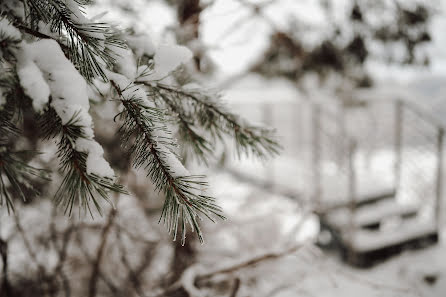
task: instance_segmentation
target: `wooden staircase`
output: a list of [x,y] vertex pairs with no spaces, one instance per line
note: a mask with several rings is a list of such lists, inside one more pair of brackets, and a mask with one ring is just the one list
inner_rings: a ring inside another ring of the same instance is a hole
[[[353,110],[342,106],[336,116],[326,116],[322,106],[314,107],[312,135],[314,184],[313,196],[321,219],[322,233],[329,234],[330,241],[320,240],[320,246],[337,250],[343,260],[356,267],[370,267],[408,249],[423,248],[439,241],[439,213],[441,208],[443,173],[444,128],[427,114],[409,103],[399,100],[388,102],[365,102],[360,109]],[[379,161],[377,167],[386,167],[381,172],[391,173],[391,188],[383,187],[372,180],[377,174],[359,163],[358,155],[364,159],[364,154],[373,154],[374,142],[381,141],[380,137],[386,138],[378,149],[385,150],[390,158],[385,162]],[[380,106],[375,111],[374,120],[369,123],[369,130],[363,127],[355,129],[361,119],[367,117],[376,104]],[[390,111],[390,115],[387,120],[383,114]]]
[[346,205],[337,208],[333,208],[321,215],[321,234],[325,233],[330,235],[328,242],[318,241],[321,247],[337,251],[345,262],[355,267],[364,268],[370,267],[404,251],[409,250],[423,248],[438,242],[438,228],[434,220],[419,218],[420,205],[398,203],[394,196],[384,196],[376,197],[370,196],[368,200],[361,199],[362,203],[355,205],[354,208]]
[[[412,101],[398,99],[392,100],[379,100],[374,92],[370,97],[347,102],[334,98],[298,98],[294,104],[280,109],[280,123],[293,124],[292,134],[288,135],[294,150],[289,152],[296,161],[296,170],[285,180],[294,182],[292,189],[296,194],[286,195],[303,204],[310,205],[311,209],[320,216],[322,228],[320,245],[338,251],[344,261],[357,267],[369,267],[407,249],[422,248],[438,241],[438,230],[442,196],[444,128],[440,122]],[[261,122],[273,125],[276,104],[264,103],[261,113],[265,118]],[[265,179],[269,182],[260,182],[267,188],[276,190],[284,187],[274,182],[275,170],[269,170]],[[292,121],[287,121],[282,117],[295,109],[296,113]],[[331,235],[331,240],[327,241],[323,233]],[[429,212],[429,219],[424,217]]]

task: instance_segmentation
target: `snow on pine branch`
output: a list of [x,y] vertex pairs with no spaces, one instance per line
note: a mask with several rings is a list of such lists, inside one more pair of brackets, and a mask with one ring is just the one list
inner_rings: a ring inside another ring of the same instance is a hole
[[[269,138],[271,134],[245,124],[235,115],[227,111],[210,96],[198,90],[191,91],[179,86],[172,73],[192,58],[192,52],[184,46],[160,44],[156,46],[148,36],[135,34],[130,31],[119,31],[110,25],[87,18],[79,1],[71,0],[5,0],[0,3],[0,8],[5,16],[0,19],[0,69],[13,73],[10,79],[0,80],[0,104],[9,106],[9,102],[23,100],[22,106],[30,105],[41,121],[42,137],[48,139],[58,139],[59,166],[64,176],[62,183],[55,195],[56,203],[64,205],[70,213],[76,204],[90,210],[90,201],[100,210],[99,196],[108,201],[109,191],[123,192],[122,186],[115,183],[115,173],[104,157],[104,148],[94,140],[93,120],[90,109],[90,99],[99,102],[107,100],[118,107],[119,113],[113,118],[120,123],[119,133],[121,145],[133,158],[133,167],[144,169],[157,189],[164,193],[165,201],[160,220],[164,222],[176,238],[179,231],[184,244],[187,224],[202,238],[198,222],[201,216],[223,218],[214,198],[205,195],[206,183],[201,176],[192,175],[183,165],[177,154],[179,145],[193,147],[193,153],[204,159],[211,155],[214,142],[228,136],[234,139],[238,148],[253,152],[259,156],[277,152],[277,143]],[[7,123],[12,117],[5,109],[0,111],[0,123]],[[175,130],[177,125],[181,144],[177,142],[167,124]],[[18,87],[23,97],[15,97],[14,90]],[[16,118],[10,131],[21,125]]]
[[[101,177],[114,178],[114,172],[108,164],[103,158],[103,151],[100,147],[93,139],[94,136],[92,119],[88,111],[90,108],[86,82],[73,65],[65,56],[56,41],[52,40],[41,40],[31,43],[21,43],[21,50],[17,56],[17,72],[22,86],[26,94],[32,99],[33,105],[36,111],[41,113],[48,102],[51,94],[51,101],[50,106],[54,109],[61,120],[62,125],[66,125],[77,113],[77,125],[82,127],[84,137],[75,140],[76,142],[74,149],[87,154],[87,173],[94,173]],[[78,147],[77,142],[83,144]]]
[[[176,143],[169,134],[162,111],[155,107],[149,102],[145,93],[138,92],[139,88],[121,76],[114,75],[115,80],[110,81],[124,108],[118,116],[122,124],[119,130],[121,137],[121,141],[125,146],[126,150],[133,156],[133,165],[137,168],[142,167],[146,169],[157,190],[165,193],[165,200],[160,220],[167,224],[168,232],[173,234],[175,240],[180,230],[183,245],[186,237],[186,224],[190,225],[193,231],[197,232],[200,242],[203,238],[197,220],[201,214],[212,220],[212,216],[223,218],[220,207],[216,205],[214,198],[206,196],[201,193],[206,184],[201,176],[192,176],[184,167],[174,152]],[[134,94],[141,94],[140,98]]]

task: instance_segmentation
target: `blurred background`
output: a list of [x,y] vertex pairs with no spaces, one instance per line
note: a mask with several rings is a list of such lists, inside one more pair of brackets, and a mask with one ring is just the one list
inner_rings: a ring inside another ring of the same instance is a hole
[[[133,171],[123,178],[133,195],[114,198],[117,209],[107,209],[102,217],[70,221],[53,209],[50,201],[39,202],[38,206],[20,208],[9,223],[1,225],[0,249],[8,242],[10,277],[19,285],[18,296],[226,296],[236,297],[343,296],[444,296],[446,289],[445,203],[443,197],[443,161],[446,97],[446,0],[380,0],[96,0],[87,14],[134,33],[149,35],[155,44],[178,43],[189,47],[194,55],[193,61],[176,75],[179,81],[192,77],[206,88],[218,91],[232,110],[250,122],[273,127],[283,148],[279,157],[266,160],[254,160],[239,156],[227,146],[218,147],[216,159],[206,166],[194,160],[184,159],[192,173],[207,174],[210,184],[209,190],[223,208],[228,220],[214,224],[203,221],[205,244],[201,246],[195,236],[190,236],[185,246],[173,241],[158,222],[161,202],[143,174]],[[114,166],[128,162],[112,152],[107,158]],[[94,124],[106,135],[106,120]],[[9,216],[3,208],[0,216]],[[115,143],[105,143],[111,149]]]

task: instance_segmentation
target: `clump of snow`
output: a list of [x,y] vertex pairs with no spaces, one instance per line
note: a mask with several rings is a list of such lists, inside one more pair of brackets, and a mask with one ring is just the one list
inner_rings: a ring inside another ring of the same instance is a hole
[[8,37],[15,40],[19,40],[21,39],[21,35],[20,31],[9,22],[6,18],[2,18],[1,20],[0,18],[0,32],[7,36]]
[[132,36],[127,36],[126,40],[128,44],[134,51],[136,55],[140,57],[141,56],[145,54],[145,55],[152,56],[155,54],[156,49],[154,44],[150,38],[149,36],[143,35],[134,35]]
[[80,138],[76,139],[75,150],[87,153],[86,165],[88,174],[95,174],[102,177],[108,177],[113,178],[114,173],[110,166],[103,157],[103,150],[98,143],[94,141],[93,122],[89,112],[89,96],[87,83],[71,62],[65,56],[57,42],[53,40],[41,40],[30,43],[21,42],[21,50],[18,54],[18,73],[22,87],[24,88],[26,94],[32,98],[33,102],[33,106],[36,111],[42,111],[48,101],[50,93],[52,97],[51,105],[54,109],[64,125],[75,119],[75,124],[82,127],[82,131],[85,138]]
[[50,93],[50,89],[44,78],[42,73],[35,63],[31,60],[20,60],[17,66],[17,73],[21,84],[26,95],[32,99],[32,103],[34,110],[38,112],[42,112],[49,100]]
[[114,176],[114,172],[113,170],[103,157],[104,152],[102,147],[98,143],[92,139],[78,138],[75,144],[75,148],[77,151],[87,153],[86,168],[87,166],[87,174],[95,174],[102,177],[106,177],[113,178]]
[[77,104],[88,110],[89,106],[87,87],[86,81],[80,74],[71,62],[67,59],[56,41],[47,39],[43,39],[35,42],[22,44],[22,49],[26,58],[33,61],[43,73],[51,91],[54,101],[61,100],[68,106],[73,104]]
[[164,153],[164,158],[169,167],[171,173],[173,177],[181,177],[190,176],[189,172],[180,161],[176,155],[166,148],[162,148],[162,149]]
[[152,80],[159,80],[164,78],[169,75],[169,73],[173,71],[181,65],[189,61],[193,56],[192,52],[187,48],[183,46],[177,45],[160,45],[157,49],[154,58],[154,73],[148,76],[147,79]]
[[115,46],[110,46],[110,49],[114,52],[114,56],[116,60],[116,62],[117,70],[128,78],[130,79],[134,79],[137,73],[137,65],[136,65],[134,56],[131,50],[129,49],[119,47]]

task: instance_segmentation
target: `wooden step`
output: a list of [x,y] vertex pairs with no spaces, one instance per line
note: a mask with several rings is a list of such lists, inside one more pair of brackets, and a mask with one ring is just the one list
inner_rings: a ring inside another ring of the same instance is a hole
[[397,224],[390,228],[382,228],[375,230],[369,230],[362,228],[358,228],[351,230],[334,228],[323,221],[321,225],[323,230],[328,230],[332,236],[332,241],[328,244],[322,245],[322,247],[335,249],[340,251],[341,258],[347,263],[358,268],[367,268],[384,261],[391,257],[400,253],[403,251],[408,250],[424,248],[438,242],[438,229],[435,223],[431,221],[421,220],[418,216],[413,218],[402,220]]
[[418,219],[405,220],[400,226],[387,230],[381,230],[373,231],[361,229],[355,230],[351,240],[348,240],[348,235],[343,235],[343,242],[341,250],[341,254],[344,261],[356,267],[365,268],[372,266],[385,260],[406,250],[417,249],[424,248],[438,242],[438,231],[436,225],[432,222],[422,222]]
[[[396,192],[394,188],[390,188],[388,189],[384,189],[378,192],[367,194],[362,195],[358,195],[355,200],[355,208],[359,208],[367,205],[374,204],[381,201],[390,199],[394,199]],[[322,208],[318,210],[318,214],[325,215],[335,210],[340,209],[350,208],[352,202],[343,200],[343,201],[331,203],[326,203]]]

